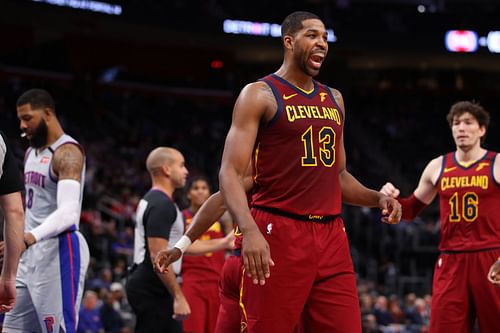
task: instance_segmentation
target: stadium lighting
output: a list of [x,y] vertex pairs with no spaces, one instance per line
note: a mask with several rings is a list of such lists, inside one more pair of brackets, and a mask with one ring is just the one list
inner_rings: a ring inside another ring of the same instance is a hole
[[111,15],[121,15],[122,11],[122,6],[108,3],[100,1],[86,0],[31,0],[34,2],[38,2],[47,4],[55,6],[65,7],[95,12]]

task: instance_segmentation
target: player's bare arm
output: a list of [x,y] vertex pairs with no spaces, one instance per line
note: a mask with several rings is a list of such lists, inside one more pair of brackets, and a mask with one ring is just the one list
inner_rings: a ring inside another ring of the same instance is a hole
[[410,221],[414,219],[424,208],[432,202],[437,194],[437,189],[434,185],[438,178],[440,173],[442,162],[442,156],[441,156],[430,161],[424,170],[420,178],[419,183],[411,196],[404,198],[399,198],[400,190],[391,183],[389,182],[383,185],[380,192],[393,198],[397,198],[402,206],[402,219]]
[[[377,207],[381,209],[382,213],[382,221],[386,223],[393,224],[399,223],[402,213],[400,203],[395,199],[376,191],[367,188],[363,185],[351,174],[345,169],[345,165],[343,165],[342,170],[339,175],[340,183],[342,191],[342,201],[352,205],[370,207]],[[339,150],[344,150],[342,142],[342,148]],[[340,155],[345,155],[345,153],[341,153]]]
[[[160,273],[164,273],[168,270],[168,266],[181,258],[184,251],[188,254],[193,255],[197,255],[216,251],[224,248],[231,249],[234,245],[234,238],[232,234],[228,234],[225,238],[203,241],[195,241],[212,225],[214,221],[219,220],[223,215],[227,213],[227,209],[222,194],[218,191],[210,196],[204,204],[200,208],[194,217],[184,235],[189,238],[190,245],[185,249],[182,246],[183,242],[182,240],[175,244],[171,249],[165,250],[161,250],[156,256],[154,262],[155,270]],[[250,163],[243,181],[245,192],[247,192],[253,187],[252,168]]]
[[495,181],[499,184],[500,184],[500,154],[497,154],[495,160],[493,168],[493,176]]
[[72,179],[77,181],[81,181],[81,173],[83,169],[84,163],[84,157],[82,151],[80,147],[74,144],[64,144],[57,149],[54,153],[54,157],[52,163],[52,167],[53,171],[59,180],[66,179]]
[[248,275],[252,277],[254,283],[265,284],[265,279],[270,276],[269,266],[272,262],[268,243],[263,237],[251,215],[248,206],[244,186],[245,174],[250,161],[260,124],[269,121],[275,114],[277,106],[270,88],[264,82],[258,82],[247,85],[241,92],[236,102],[233,112],[232,124],[226,139],[219,178],[221,191],[233,219],[240,229],[243,235],[243,258],[245,269]]
[[442,164],[442,155],[430,161],[424,170],[422,174],[417,187],[414,192],[415,196],[426,205],[430,204],[437,195],[437,190],[434,185],[437,180],[438,179]]
[[[399,223],[401,216],[401,206],[396,200],[391,198],[376,191],[369,189],[364,186],[351,174],[346,169],[346,156],[344,142],[344,136],[340,140],[338,151],[337,163],[339,163],[339,177],[342,194],[342,198],[343,202],[354,205],[370,207],[379,207],[382,211],[383,216],[382,221],[388,223]],[[345,118],[345,108],[342,95],[337,89],[331,89],[333,95],[337,103],[344,113],[344,120]]]
[[57,149],[54,153],[54,157],[52,161],[52,170],[58,178],[58,187],[57,198],[58,208],[50,215],[46,219],[41,225],[24,235],[26,245],[30,246],[36,242],[46,238],[52,237],[67,229],[72,225],[78,223],[80,210],[80,194],[81,190],[80,185],[81,175],[84,165],[84,158],[83,153],[79,146],[72,144],[64,144]]
[[0,255],[3,261],[3,256],[5,255],[5,261],[2,267],[2,273],[1,278],[5,280],[10,280],[15,281],[18,261],[21,253],[24,249],[24,245],[22,241],[22,235],[24,231],[24,214],[21,195],[19,192],[0,195],[0,207],[1,207],[5,217],[4,232],[4,238],[9,240],[8,244],[6,247],[4,241],[0,242]]
[[20,192],[15,192],[0,196],[0,206],[2,209],[5,217],[4,232],[4,238],[9,240],[5,245],[3,241],[0,244],[0,262],[2,262],[2,271],[0,281],[0,312],[10,311],[14,306],[16,299],[16,290],[15,286],[17,269],[20,255],[24,249],[24,245],[22,240],[24,229],[24,212]]
[[[186,319],[186,318],[191,312],[190,307],[182,291],[180,286],[177,281],[174,271],[170,268],[165,274],[156,273],[164,285],[172,296],[174,300],[173,319],[180,320]],[[158,253],[162,250],[168,247],[168,240],[158,237],[148,237],[148,247],[150,255],[151,262],[153,262]]]

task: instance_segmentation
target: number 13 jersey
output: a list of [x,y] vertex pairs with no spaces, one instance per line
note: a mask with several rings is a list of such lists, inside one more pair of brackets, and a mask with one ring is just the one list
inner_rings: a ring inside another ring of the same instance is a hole
[[324,216],[337,215],[341,213],[341,191],[339,181],[339,165],[337,158],[340,152],[344,120],[344,116],[329,87],[313,81],[314,87],[312,91],[307,92],[293,85],[274,73],[261,79],[271,88],[277,103],[277,111],[273,119],[259,128],[253,155],[254,177],[254,189],[252,199],[252,206],[270,208],[320,221]]

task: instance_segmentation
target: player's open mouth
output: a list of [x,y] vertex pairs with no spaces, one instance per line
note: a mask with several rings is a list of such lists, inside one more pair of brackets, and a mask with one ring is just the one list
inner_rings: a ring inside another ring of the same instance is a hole
[[310,56],[310,61],[312,65],[315,69],[319,69],[324,59],[324,54],[319,53],[315,53]]

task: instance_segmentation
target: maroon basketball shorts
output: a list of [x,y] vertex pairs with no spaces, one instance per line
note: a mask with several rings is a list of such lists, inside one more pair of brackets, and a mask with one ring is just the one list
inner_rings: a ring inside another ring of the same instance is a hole
[[271,275],[264,286],[253,284],[251,280],[245,273],[242,280],[240,305],[242,313],[242,326],[248,333],[293,333],[301,318],[302,323],[301,332],[314,333],[356,333],[361,332],[361,319],[357,294],[355,276],[349,249],[349,245],[343,222],[340,217],[328,223],[301,221],[252,208],[252,214],[260,230],[269,244],[275,266],[271,268]]
[[487,280],[487,275],[490,268],[500,255],[500,249],[495,250],[461,253],[442,253],[437,260],[434,272],[430,324],[430,332],[435,333],[471,333],[477,316],[480,332],[490,333],[499,332],[500,300],[500,287],[494,285]]

